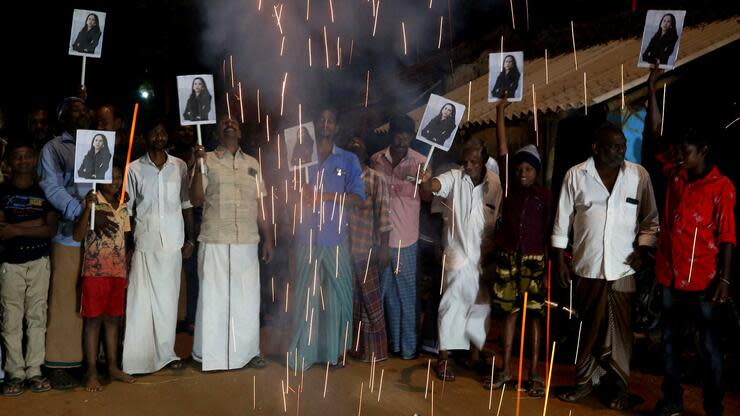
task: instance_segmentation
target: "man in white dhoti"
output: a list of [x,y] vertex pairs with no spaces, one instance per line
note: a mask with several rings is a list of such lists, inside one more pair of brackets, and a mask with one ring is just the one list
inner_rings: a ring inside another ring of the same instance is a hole
[[439,307],[439,353],[436,372],[440,379],[451,381],[456,377],[448,367],[448,350],[469,350],[473,346],[471,357],[477,363],[479,351],[485,343],[490,309],[490,302],[487,290],[480,287],[480,267],[481,245],[483,237],[490,238],[498,216],[502,198],[502,190],[499,178],[496,174],[486,169],[485,162],[489,157],[481,141],[473,140],[465,144],[463,151],[463,168],[450,170],[433,179],[428,171],[424,173],[422,187],[436,196],[445,198],[451,221],[447,229],[444,254],[444,292]]
[[205,162],[205,175],[196,167],[190,192],[193,205],[204,205],[203,220],[199,237],[198,268],[200,288],[197,306],[192,357],[201,364],[203,371],[237,369],[249,364],[253,368],[262,368],[266,364],[260,356],[259,333],[260,291],[258,249],[260,238],[258,224],[264,238],[260,257],[267,263],[272,257],[273,243],[272,232],[266,220],[261,199],[266,195],[258,161],[243,152],[239,146],[239,125],[234,119],[223,119],[218,126],[220,144],[215,151],[205,153],[203,146],[196,146],[196,156]]
[[130,164],[126,189],[129,196],[128,209],[135,219],[134,238],[135,249],[132,257],[127,294],[126,322],[122,362],[124,371],[130,374],[154,373],[168,364],[171,368],[180,368],[182,364],[174,351],[182,259],[191,256],[194,245],[192,240],[193,220],[189,198],[187,168],[185,162],[166,153],[168,135],[163,123],[156,123],[146,133],[147,153]]

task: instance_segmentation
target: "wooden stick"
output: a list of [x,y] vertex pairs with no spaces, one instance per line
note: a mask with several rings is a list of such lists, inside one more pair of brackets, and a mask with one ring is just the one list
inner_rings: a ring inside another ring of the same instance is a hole
[[574,31],[574,24],[572,20],[571,21],[571,27],[572,41],[574,57],[575,69],[576,71],[578,68],[577,53],[576,49]]
[[439,34],[438,43],[438,49],[442,48],[441,47],[442,38],[443,28],[443,15],[441,15],[440,18]]
[[328,44],[327,35],[326,26],[323,26],[323,31],[325,47],[326,67],[328,70],[329,68],[329,57]]
[[434,380],[432,380],[431,385],[431,416],[435,415],[434,414]]
[[284,381],[282,379],[281,382],[282,397],[284,409],[284,413],[287,413],[287,409],[286,396]]
[[507,173],[505,176],[506,180],[505,181],[505,198],[508,197],[508,193],[509,177],[509,156],[508,152],[505,156],[505,172]]
[[325,375],[325,380],[323,392],[323,398],[327,397],[326,396],[327,387],[328,383],[328,372],[330,364],[330,363],[328,360],[326,364]]
[[546,81],[546,85],[549,84],[549,77],[548,58],[548,52],[546,48],[545,51],[545,71]]
[[512,27],[515,31],[515,22],[514,13],[513,0],[510,0],[510,6],[512,25]]
[[358,416],[361,416],[362,403],[362,399],[364,387],[364,381],[363,383],[362,381],[361,386],[359,401],[358,412]]
[[470,122],[470,115],[472,107],[471,106],[471,99],[472,85],[472,81],[469,81],[468,90],[468,105],[466,110],[467,116],[467,122]]
[[128,150],[127,151],[126,163],[124,171],[122,188],[120,194],[119,207],[123,206],[125,202],[125,195],[127,187],[127,181],[130,162],[136,125],[138,112],[138,103],[135,103],[130,134]]
[[533,82],[532,87],[533,108],[534,120],[534,128],[536,135],[536,146],[539,147],[539,139],[538,124],[537,109],[536,98],[535,85]]
[[444,285],[445,269],[446,258],[446,254],[443,254],[442,265],[441,279],[440,286],[440,295],[442,295]]
[[311,42],[311,38],[309,35],[308,40],[308,53],[309,63],[309,67],[312,67],[312,55]]
[[[90,224],[90,230],[94,230],[95,228],[95,218],[96,204],[94,201],[91,205]],[[93,194],[96,194],[96,182],[92,183],[92,190]]]
[[417,171],[415,180],[415,184],[413,198],[416,198],[417,191],[419,183],[419,178],[421,170],[421,165],[420,163],[417,167]]
[[289,282],[286,283],[286,287],[285,306],[285,310],[286,314],[288,312],[289,294]]
[[[528,292],[525,291],[524,295],[522,311],[522,327],[521,331],[519,359],[518,378],[519,383],[521,383],[522,377],[523,362],[524,352],[524,344],[526,321],[526,316],[528,300]],[[516,416],[520,416],[520,410],[521,390],[517,389]]]
[[698,227],[695,227],[695,232],[693,238],[692,248],[692,252],[690,262],[690,268],[688,276],[688,283],[690,283],[693,269],[695,250],[696,240],[698,231]]
[[624,82],[624,64],[620,64],[620,71],[621,91],[621,110],[624,110],[625,106]]
[[583,321],[580,321],[579,324],[579,328],[577,341],[577,345],[575,355],[574,364],[577,364],[578,355],[579,351],[580,341],[582,326]]
[[495,361],[495,357],[494,355],[493,359],[491,371],[491,381],[489,391],[489,397],[488,408],[489,412],[491,410],[492,402],[493,385],[494,375]]
[[256,409],[256,376],[253,376],[253,409]]
[[431,359],[428,360],[428,365],[426,378],[425,387],[425,395],[424,397],[426,401],[428,394],[429,381],[430,375]]
[[379,390],[378,395],[377,402],[380,402],[380,399],[382,391],[382,387],[384,375],[384,369],[381,369],[381,373],[379,385]]
[[375,354],[373,351],[371,361],[370,378],[369,383],[370,387],[370,391],[373,392],[374,390],[374,381],[375,369],[376,359]]
[[368,260],[367,258],[366,268],[363,281],[363,284],[367,283],[366,282],[367,277],[369,268],[369,264],[371,259],[372,251],[372,247],[370,247],[368,254]]
[[[199,146],[202,146],[202,139],[201,126],[199,123],[197,126],[196,124],[197,138],[197,142]],[[201,174],[205,176],[205,168],[204,159],[202,158],[198,160],[200,160],[200,166]],[[132,130],[132,136],[130,137],[133,137],[133,127]]]
[[88,57],[83,55],[82,57],[82,61],[81,80],[80,85],[84,87],[85,86],[86,70],[86,58]]
[[360,337],[361,335],[362,320],[360,320],[358,326],[358,330],[356,343],[355,352],[357,352],[359,348]]
[[543,412],[543,416],[546,416],[548,402],[549,394],[551,383],[552,370],[554,365],[554,358],[556,347],[556,342],[553,342],[552,350],[552,354],[550,358],[550,364],[548,374],[546,387],[544,407]]
[[256,93],[257,107],[258,123],[261,123],[261,118],[260,99],[260,93],[259,88],[257,88]]
[[664,83],[664,88],[662,100],[662,110],[661,125],[660,134],[662,137],[663,133],[663,130],[666,111],[666,103],[667,87],[667,83]]
[[241,122],[244,123],[244,109],[242,93],[242,88],[241,81],[239,81],[238,84],[239,95],[240,107]]
[[583,74],[583,81],[584,101],[584,107],[585,115],[589,114],[588,113],[588,108],[587,89],[587,75],[585,71]]
[[225,97],[226,101],[228,118],[231,119],[230,103],[228,90],[225,94]]
[[573,315],[572,310],[573,312],[573,285],[572,280],[569,280],[569,319],[571,319]]
[[405,22],[401,21],[402,26],[403,44],[404,55],[407,55],[407,44],[405,26]]
[[345,334],[343,354],[343,358],[342,363],[344,367],[346,360],[347,345],[349,326],[349,321],[346,321]]
[[504,384],[502,388],[502,390],[498,407],[497,411],[496,416],[499,416],[500,411],[504,396],[506,384]]

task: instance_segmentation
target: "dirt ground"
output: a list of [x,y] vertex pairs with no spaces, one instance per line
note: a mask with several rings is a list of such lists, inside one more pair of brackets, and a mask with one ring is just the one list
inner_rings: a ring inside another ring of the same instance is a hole
[[[54,391],[38,394],[27,392],[16,398],[0,398],[0,415],[163,415],[181,416],[186,415],[401,415],[405,416],[458,415],[493,415],[512,416],[516,414],[517,393],[509,389],[494,391],[490,399],[492,407],[489,411],[489,392],[484,389],[474,374],[457,368],[457,381],[442,383],[431,374],[427,399],[425,389],[428,360],[434,357],[423,355],[411,362],[394,358],[376,364],[375,381],[371,381],[370,364],[348,359],[346,369],[329,370],[325,398],[323,394],[326,373],[325,366],[315,366],[303,374],[303,390],[298,394],[302,373],[289,373],[290,391],[285,397],[285,413],[281,383],[286,377],[284,352],[281,359],[276,353],[265,369],[244,369],[235,371],[203,373],[191,365],[180,371],[167,370],[138,378],[136,384],[111,383],[101,393],[89,393],[80,388],[68,392]],[[551,395],[547,410],[548,414],[557,416],[618,415],[622,413],[606,409],[595,395],[576,405],[564,403]],[[660,377],[633,373],[631,390],[646,400],[630,414],[651,409],[659,394]],[[686,415],[701,415],[701,391],[696,387],[688,387],[686,393]],[[545,401],[522,394],[520,415],[542,415]],[[555,365],[553,372],[553,389],[566,385],[573,378],[573,365]],[[732,393],[725,398],[726,415],[740,415],[740,394]],[[181,356],[189,354],[193,338],[179,333],[176,352]]]

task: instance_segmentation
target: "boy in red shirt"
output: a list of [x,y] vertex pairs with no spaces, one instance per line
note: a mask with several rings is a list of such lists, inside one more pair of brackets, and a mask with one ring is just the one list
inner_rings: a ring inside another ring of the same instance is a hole
[[[665,364],[665,374],[662,387],[664,398],[656,404],[655,414],[675,416],[683,415],[680,358],[685,320],[696,319],[702,342],[705,372],[702,385],[705,412],[711,416],[722,414],[722,354],[718,345],[720,328],[715,323],[716,305],[729,299],[731,260],[732,249],[736,242],[734,211],[735,187],[708,159],[710,144],[706,135],[686,127],[674,145],[675,161],[662,152],[657,156],[666,177],[667,194],[661,223],[656,260],[656,276],[663,289],[663,337]],[[657,142],[660,137],[661,115],[657,105],[655,80],[663,71],[653,69],[648,80],[649,101],[646,131]]]
[[[103,390],[96,369],[101,326],[105,326],[105,347],[110,379],[131,383],[135,381],[133,377],[121,370],[118,364],[118,352],[121,318],[124,313],[127,278],[126,235],[130,230],[129,216],[125,205],[119,205],[123,171],[120,166],[114,164],[112,174],[112,184],[99,184],[97,193],[91,191],[86,197],[84,211],[75,224],[73,237],[78,241],[84,240],[84,258],[82,268],[82,298],[81,316],[85,318],[84,331],[84,351],[87,368],[85,376],[85,387],[87,391],[94,392]],[[97,230],[89,230],[93,202],[96,210],[109,212],[113,220],[118,226],[116,232],[110,235]]]

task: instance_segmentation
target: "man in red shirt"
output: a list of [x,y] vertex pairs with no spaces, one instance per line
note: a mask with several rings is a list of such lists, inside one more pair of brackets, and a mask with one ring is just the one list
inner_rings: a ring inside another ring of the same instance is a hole
[[[715,306],[729,299],[730,274],[732,249],[736,242],[734,211],[735,199],[735,187],[708,159],[710,144],[707,135],[690,128],[685,128],[673,147],[676,156],[673,161],[663,153],[658,154],[666,179],[667,192],[656,259],[656,276],[663,289],[663,337],[665,364],[665,373],[662,387],[664,398],[656,404],[655,415],[683,415],[680,360],[681,344],[685,320],[696,318],[705,359],[703,387],[704,410],[710,416],[722,414],[722,356],[718,343],[719,330],[713,318],[716,313]],[[649,97],[646,135],[659,143],[661,116],[657,104],[655,80],[662,71],[653,69],[648,80]]]

